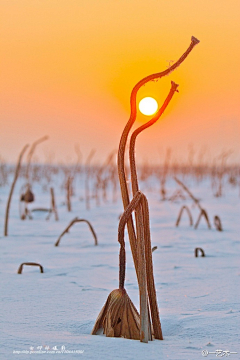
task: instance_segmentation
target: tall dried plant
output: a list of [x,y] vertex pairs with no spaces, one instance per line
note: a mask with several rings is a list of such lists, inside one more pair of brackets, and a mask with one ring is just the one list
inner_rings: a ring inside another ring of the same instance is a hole
[[[152,339],[147,292],[148,292],[152,318],[154,326],[154,334],[156,338],[162,339],[162,335],[157,304],[156,299],[156,295],[153,276],[152,261],[151,255],[152,253],[150,236],[149,215],[147,201],[146,197],[138,191],[138,186],[134,154],[136,137],[142,131],[151,125],[156,122],[167,106],[176,90],[178,85],[172,82],[172,87],[169,94],[162,107],[152,119],[133,133],[130,143],[130,162],[131,178],[133,189],[133,198],[130,203],[129,193],[126,178],[125,153],[128,136],[133,125],[136,119],[137,111],[137,107],[136,100],[139,89],[144,85],[150,81],[159,79],[167,75],[180,65],[199,41],[193,36],[190,45],[180,59],[165,71],[147,76],[136,84],[132,91],[130,99],[131,111],[129,120],[124,129],[120,140],[118,154],[118,172],[124,211],[119,223],[124,219],[127,223],[129,238],[133,259],[138,281],[140,292],[140,331],[139,335],[140,341],[145,342]],[[123,294],[117,290],[114,290],[114,294],[110,294],[104,307],[100,313],[92,333],[96,334],[101,327],[104,329],[107,336],[121,336],[121,331],[115,332],[113,327],[118,325],[117,317],[123,307],[127,307],[128,300],[123,300]],[[134,208],[136,213],[136,230],[135,230],[130,208],[135,201],[138,195],[140,203],[135,204]],[[120,274],[123,267],[121,261],[121,257],[125,257],[125,247],[121,243],[120,255]],[[108,327],[109,322],[112,326],[108,332],[104,327]],[[124,277],[125,275],[125,265],[124,267]],[[119,316],[120,322],[123,320]]]
[[13,181],[10,191],[7,203],[5,215],[4,235],[4,236],[8,236],[8,222],[10,206],[13,193],[17,179],[18,178],[21,166],[21,164],[23,156],[29,145],[28,144],[24,146],[24,147],[20,153],[17,164]]

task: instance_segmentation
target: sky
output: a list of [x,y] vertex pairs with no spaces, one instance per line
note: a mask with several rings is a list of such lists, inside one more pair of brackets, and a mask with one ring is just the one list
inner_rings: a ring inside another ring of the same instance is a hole
[[[15,162],[22,147],[47,134],[50,139],[38,146],[35,155],[35,161],[69,163],[77,160],[76,148],[80,149],[84,163],[92,149],[96,149],[94,162],[103,162],[110,152],[118,148],[119,139],[130,114],[130,96],[133,86],[143,77],[166,69],[172,61],[176,61],[189,46],[192,34],[201,41],[177,70],[159,81],[150,83],[140,90],[138,101],[145,96],[153,96],[161,105],[170,89],[171,80],[179,84],[179,93],[175,94],[168,108],[156,124],[142,133],[137,141],[136,154],[138,161],[161,164],[168,148],[172,151],[172,161],[187,162],[191,153],[196,161],[216,162],[224,151],[231,151],[228,162],[240,162],[240,107],[239,96],[240,74],[240,24],[239,20],[240,0],[167,0],[0,0],[0,65],[1,73],[0,90],[1,94],[0,125],[0,158],[8,162]],[[138,113],[135,129],[150,118]]]

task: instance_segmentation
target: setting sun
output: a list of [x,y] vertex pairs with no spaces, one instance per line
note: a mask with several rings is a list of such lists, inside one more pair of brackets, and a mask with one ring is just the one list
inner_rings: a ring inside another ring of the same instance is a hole
[[156,100],[154,98],[150,97],[144,97],[139,103],[139,109],[142,114],[149,116],[155,114],[158,109],[158,104]]

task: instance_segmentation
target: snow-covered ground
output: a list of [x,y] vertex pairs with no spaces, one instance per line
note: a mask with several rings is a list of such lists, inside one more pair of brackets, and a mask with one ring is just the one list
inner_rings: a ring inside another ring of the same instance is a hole
[[[0,237],[1,246],[0,257],[1,311],[0,360],[36,358],[43,360],[48,359],[102,359],[106,360],[119,359],[155,359],[190,360],[203,359],[203,350],[209,360],[221,355],[233,359],[240,359],[239,331],[240,323],[240,289],[239,285],[240,275],[239,255],[240,251],[240,222],[239,189],[225,183],[223,196],[218,198],[213,196],[210,181],[206,179],[199,183],[186,177],[185,182],[196,196],[201,199],[201,204],[208,212],[212,226],[210,231],[202,219],[198,230],[189,226],[185,213],[179,227],[175,227],[176,218],[182,205],[188,204],[191,209],[195,223],[199,213],[198,209],[189,198],[175,202],[160,200],[159,187],[156,180],[152,179],[152,189],[144,182],[140,187],[149,199],[151,226],[152,246],[158,246],[157,250],[153,252],[154,272],[164,340],[160,341],[155,340],[146,344],[133,340],[90,335],[96,319],[110,292],[118,287],[118,265],[119,245],[117,241],[118,218],[122,211],[122,203],[119,195],[117,202],[113,203],[111,193],[107,203],[102,203],[98,208],[92,200],[91,210],[86,210],[85,202],[79,200],[84,194],[81,181],[75,183],[76,194],[72,199],[72,212],[68,212],[64,203],[65,195],[58,182],[54,184],[59,220],[55,221],[53,216],[46,222],[46,213],[33,213],[34,219],[22,221],[19,216],[18,199],[22,178],[18,181],[11,204],[8,237],[3,236],[4,213],[10,186],[0,187],[0,214],[2,223]],[[135,306],[139,309],[138,288],[126,233],[127,258],[126,289]],[[99,245],[94,247],[94,240],[86,223],[75,224],[68,234],[64,235],[58,247],[53,246],[59,235],[75,216],[89,220],[97,233]],[[34,184],[33,189],[37,200],[29,207],[48,207],[50,202],[49,192],[43,192],[40,184]],[[22,275],[16,273],[21,262],[39,262],[44,268],[44,273],[40,274],[38,267],[24,267]],[[220,216],[224,232],[218,232],[213,225],[214,215]],[[178,187],[173,179],[168,179],[167,184],[168,195],[173,194]],[[194,258],[194,250],[197,246],[204,249],[207,257]],[[227,349],[233,354],[226,354]]]

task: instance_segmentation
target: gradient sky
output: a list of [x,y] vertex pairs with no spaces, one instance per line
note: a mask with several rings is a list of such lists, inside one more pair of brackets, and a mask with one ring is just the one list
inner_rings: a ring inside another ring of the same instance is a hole
[[[152,162],[162,161],[166,148],[172,148],[173,159],[179,161],[187,160],[190,148],[195,151],[195,162],[203,153],[206,160],[211,161],[225,150],[232,150],[231,161],[240,161],[240,107],[239,97],[240,75],[239,67],[240,59],[240,4],[239,0],[67,0],[0,0],[1,64],[0,156],[7,161],[15,162],[24,143],[30,143],[45,135],[49,135],[49,140],[41,145],[36,152],[38,160],[74,161],[77,157],[74,149],[77,143],[85,160],[91,149],[96,148],[95,161],[103,161],[113,149],[117,149],[121,133],[129,117],[129,99],[132,88],[139,80],[147,75],[167,69],[170,60],[176,61],[188,47],[192,34],[201,41],[181,66],[170,75],[157,82],[153,82],[143,88],[139,97],[152,96],[162,103],[168,92],[172,80],[179,84],[179,93],[175,94],[170,105],[158,123],[141,134],[137,143],[137,159]],[[138,114],[137,126],[150,119]]]

